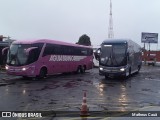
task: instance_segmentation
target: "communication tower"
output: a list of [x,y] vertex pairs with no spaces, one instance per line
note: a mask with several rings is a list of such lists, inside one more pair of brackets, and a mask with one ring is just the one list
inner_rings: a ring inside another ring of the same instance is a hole
[[112,1],[110,0],[110,10],[109,19],[109,23],[108,34],[108,38],[114,38],[113,25],[112,12]]

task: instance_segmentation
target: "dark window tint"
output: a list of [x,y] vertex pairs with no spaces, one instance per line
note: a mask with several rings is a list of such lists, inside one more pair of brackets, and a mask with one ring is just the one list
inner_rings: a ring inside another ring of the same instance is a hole
[[46,44],[45,50],[44,51],[43,56],[55,54],[56,55],[77,55],[81,56],[79,55],[84,56],[89,56],[93,54],[93,50],[90,48],[77,47],[71,46],[62,45],[50,44]]
[[36,52],[35,53],[37,54],[36,57],[37,55],[36,60],[37,60],[40,54],[42,48],[44,44],[45,43],[36,43],[31,46],[33,47],[39,47],[35,50]]

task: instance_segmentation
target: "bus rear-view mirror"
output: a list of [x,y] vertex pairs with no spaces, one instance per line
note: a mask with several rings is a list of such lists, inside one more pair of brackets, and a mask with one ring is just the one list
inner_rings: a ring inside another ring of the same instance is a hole
[[9,48],[10,47],[6,47],[2,49],[2,55],[3,55],[8,52]]
[[28,56],[31,51],[38,48],[39,47],[31,47],[27,49],[26,48],[25,52],[27,56]]
[[101,48],[98,48],[95,53],[95,57],[97,60],[101,60],[100,59]]

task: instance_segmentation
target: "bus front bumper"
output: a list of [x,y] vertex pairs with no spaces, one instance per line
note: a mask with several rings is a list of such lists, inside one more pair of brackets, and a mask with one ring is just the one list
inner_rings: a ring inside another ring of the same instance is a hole
[[26,67],[16,67],[6,66],[6,70],[7,74],[12,75],[18,76],[22,76],[35,77],[36,76],[34,72],[35,72],[35,67],[34,66]]
[[127,66],[117,67],[108,67],[100,66],[99,69],[99,75],[106,76],[126,76],[126,75],[127,71],[126,73],[128,67]]

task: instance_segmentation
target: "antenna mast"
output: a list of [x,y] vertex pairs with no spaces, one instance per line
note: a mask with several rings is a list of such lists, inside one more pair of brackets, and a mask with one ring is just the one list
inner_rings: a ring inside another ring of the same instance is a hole
[[110,12],[109,17],[110,15],[109,22],[108,34],[108,38],[114,38],[113,28],[113,24],[112,13],[112,1],[110,0]]

